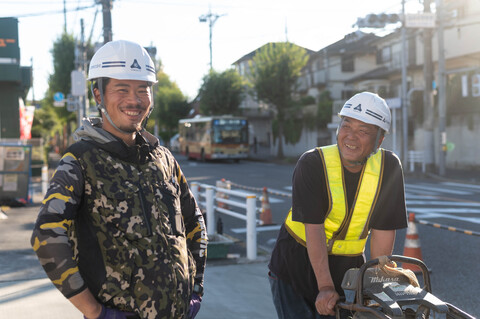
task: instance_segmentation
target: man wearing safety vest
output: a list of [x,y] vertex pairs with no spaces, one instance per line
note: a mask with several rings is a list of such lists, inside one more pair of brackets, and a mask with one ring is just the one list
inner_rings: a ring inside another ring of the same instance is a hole
[[339,114],[341,121],[337,130],[337,144],[313,149],[304,153],[298,161],[293,174],[292,207],[279,233],[269,265],[269,274],[273,299],[279,319],[294,318],[327,318],[334,315],[334,306],[342,294],[341,283],[346,270],[361,266],[365,261],[364,251],[367,239],[370,233],[370,258],[393,254],[396,229],[407,228],[403,174],[401,163],[395,154],[380,147],[391,125],[391,114],[385,100],[370,92],[362,92],[349,99],[344,105]]

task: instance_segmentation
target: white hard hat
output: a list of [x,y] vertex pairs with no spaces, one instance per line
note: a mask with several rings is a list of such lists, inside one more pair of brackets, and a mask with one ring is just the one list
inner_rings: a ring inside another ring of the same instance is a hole
[[369,92],[361,92],[350,98],[344,105],[338,115],[341,117],[345,116],[356,119],[365,123],[372,124],[381,128],[387,132],[389,131],[391,123],[391,114],[388,106],[384,99],[373,93]]
[[88,80],[92,80],[104,77],[122,80],[138,80],[156,83],[156,73],[154,64],[148,53],[143,47],[136,43],[124,40],[110,41],[104,45],[95,53],[90,62],[88,76]]

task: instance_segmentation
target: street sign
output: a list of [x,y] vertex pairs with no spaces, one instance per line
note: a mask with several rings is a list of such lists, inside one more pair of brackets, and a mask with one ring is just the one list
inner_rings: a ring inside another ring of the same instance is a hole
[[388,106],[392,109],[400,108],[401,106],[401,100],[398,96],[397,98],[389,98],[385,99],[386,102]]
[[86,78],[83,72],[77,70],[73,70],[71,73],[71,94],[74,96],[84,96],[86,92]]
[[61,101],[53,101],[53,105],[56,107],[64,107],[65,105],[65,100]]
[[430,13],[426,12],[428,13],[410,14],[406,14],[405,17],[405,26],[408,28],[435,28],[435,15],[434,13]]
[[72,112],[77,111],[80,106],[80,102],[78,97],[77,96],[73,96],[73,94],[69,94],[67,97],[67,111],[68,111]]
[[63,93],[61,92],[56,92],[53,97],[54,101],[59,102],[64,102],[64,100],[65,98]]

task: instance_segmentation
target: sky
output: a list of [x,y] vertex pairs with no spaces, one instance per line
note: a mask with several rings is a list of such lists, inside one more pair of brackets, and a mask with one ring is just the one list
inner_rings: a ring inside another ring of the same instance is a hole
[[[357,30],[353,25],[360,18],[370,13],[400,13],[402,9],[402,0],[216,0],[114,0],[112,11],[113,40],[123,39],[137,42],[143,46],[156,46],[157,58],[162,61],[163,69],[190,100],[196,96],[204,75],[208,74],[210,61],[209,36],[209,23],[199,21],[199,17],[211,13],[219,16],[212,27],[212,56],[213,68],[219,72],[227,70],[237,60],[267,43],[287,40],[310,50],[317,51],[341,39],[346,35]],[[29,92],[28,99],[40,99],[45,95],[49,75],[53,73],[52,50],[53,44],[61,35],[66,24],[67,32],[80,40],[81,32],[81,18],[84,22],[85,37],[103,44],[103,21],[101,5],[96,5],[94,0],[0,0],[0,17],[17,17],[19,22],[19,41],[22,66],[33,66],[34,87]],[[405,12],[416,13],[423,9],[418,0],[406,0]],[[67,13],[65,18],[63,11],[65,2]]]

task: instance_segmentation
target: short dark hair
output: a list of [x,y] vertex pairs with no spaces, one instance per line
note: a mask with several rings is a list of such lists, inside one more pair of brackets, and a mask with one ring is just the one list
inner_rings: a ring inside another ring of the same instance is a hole
[[[102,92],[105,92],[107,84],[109,83],[110,78],[104,77],[100,79],[102,79]],[[99,80],[98,79],[94,82],[93,87],[93,89],[98,89],[98,84]]]

